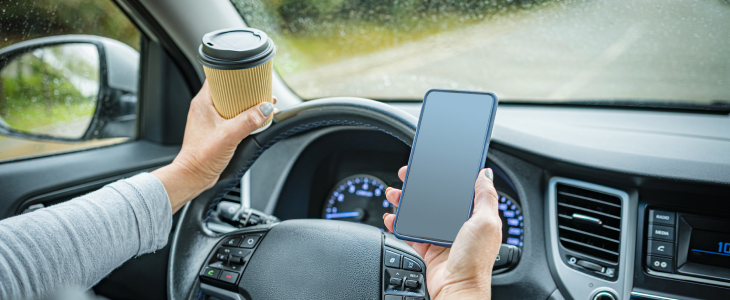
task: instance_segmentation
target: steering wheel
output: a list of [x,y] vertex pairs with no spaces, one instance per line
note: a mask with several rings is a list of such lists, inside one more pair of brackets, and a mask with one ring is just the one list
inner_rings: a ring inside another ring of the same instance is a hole
[[393,236],[371,226],[349,222],[311,219],[291,220],[271,225],[262,225],[244,228],[225,234],[217,234],[207,229],[206,224],[208,216],[225,194],[235,187],[243,175],[262,153],[281,140],[297,134],[333,126],[353,126],[374,129],[392,136],[411,146],[417,125],[417,118],[392,106],[371,100],[358,98],[330,98],[310,101],[279,112],[273,117],[273,123],[267,130],[243,140],[215,186],[187,204],[182,210],[172,240],[168,271],[168,298],[172,300],[197,299],[206,294],[222,299],[429,299],[426,286],[425,263],[413,249]]

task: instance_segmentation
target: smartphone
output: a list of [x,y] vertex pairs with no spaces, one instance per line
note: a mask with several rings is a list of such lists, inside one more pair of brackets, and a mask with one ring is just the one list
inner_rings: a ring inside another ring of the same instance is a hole
[[451,246],[464,222],[471,216],[476,178],[485,164],[498,101],[493,93],[432,89],[426,93],[422,106],[419,121],[411,151],[406,175],[393,229],[395,235],[399,239],[433,244],[446,247]]

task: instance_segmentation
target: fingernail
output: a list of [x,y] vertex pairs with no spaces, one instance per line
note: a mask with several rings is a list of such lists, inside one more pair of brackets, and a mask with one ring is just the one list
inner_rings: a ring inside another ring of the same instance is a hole
[[268,116],[269,115],[274,111],[274,105],[268,102],[266,103],[260,107],[260,110],[264,116]]
[[487,168],[485,171],[486,176],[491,180],[489,181],[493,181],[494,174],[493,176],[493,170],[491,168]]
[[384,213],[383,218],[384,219],[390,214],[388,213]]
[[386,195],[389,191],[390,190],[392,189],[392,187],[387,187],[385,191]]

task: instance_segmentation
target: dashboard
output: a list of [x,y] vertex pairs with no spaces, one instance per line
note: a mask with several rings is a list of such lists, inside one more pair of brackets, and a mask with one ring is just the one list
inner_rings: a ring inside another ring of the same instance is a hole
[[[726,299],[730,291],[730,157],[730,129],[730,118],[726,115],[679,112],[511,106],[503,105],[499,110],[486,166],[494,170],[503,227],[503,244],[519,247],[519,261],[508,269],[498,270],[493,277],[493,299]],[[249,195],[252,207],[274,215],[283,220],[305,218],[330,219],[368,224],[384,230],[381,215],[394,209],[385,199],[384,190],[389,186],[401,188],[397,170],[407,163],[410,148],[399,140],[377,131],[344,126],[299,135],[280,142],[262,155],[251,170]],[[397,107],[418,116],[419,103],[396,103]]]

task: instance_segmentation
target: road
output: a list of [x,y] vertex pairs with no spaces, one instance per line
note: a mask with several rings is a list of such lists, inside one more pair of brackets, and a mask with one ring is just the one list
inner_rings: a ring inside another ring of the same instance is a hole
[[730,2],[723,0],[678,0],[610,1],[577,0],[555,2],[537,9],[531,9],[489,19],[475,25],[355,58],[345,60],[292,74],[283,79],[304,99],[338,95],[359,96],[380,99],[420,99],[431,87],[494,91],[503,99],[530,100],[597,99],[689,100],[707,102],[714,100],[730,100]]

